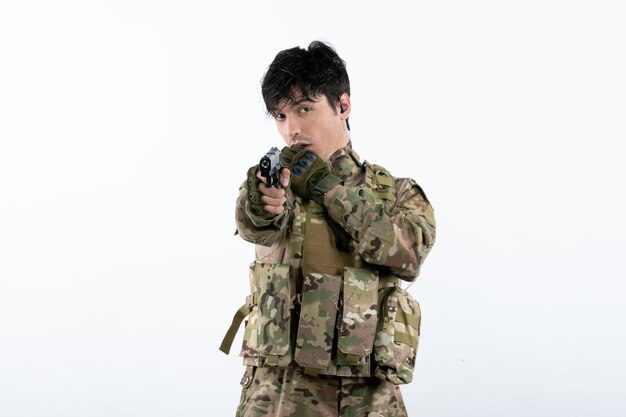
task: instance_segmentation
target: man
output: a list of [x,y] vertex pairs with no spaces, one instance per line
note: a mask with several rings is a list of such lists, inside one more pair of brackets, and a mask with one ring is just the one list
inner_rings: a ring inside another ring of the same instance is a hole
[[420,267],[435,241],[435,222],[432,208],[421,189],[413,180],[394,178],[382,167],[361,162],[351,145],[348,120],[351,110],[349,81],[344,62],[331,47],[321,42],[312,42],[307,49],[293,48],[280,52],[269,67],[262,83],[262,93],[266,106],[287,146],[280,152],[281,168],[279,186],[269,188],[257,165],[250,169],[237,201],[236,218],[238,235],[256,245],[256,259],[250,269],[251,291],[221,348],[227,352],[238,323],[244,316],[248,316],[241,355],[247,367],[242,382],[243,390],[236,416],[364,416],[407,416],[398,384],[411,381],[419,330],[420,311],[417,302],[400,287],[400,280],[411,281],[417,277]]

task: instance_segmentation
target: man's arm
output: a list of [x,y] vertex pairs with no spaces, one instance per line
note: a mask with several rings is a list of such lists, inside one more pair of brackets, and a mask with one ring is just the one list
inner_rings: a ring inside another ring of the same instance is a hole
[[259,179],[258,192],[262,201],[261,205],[253,204],[248,196],[249,190],[244,184],[240,187],[236,205],[236,216],[237,232],[244,239],[249,242],[265,246],[270,246],[281,238],[286,228],[290,215],[291,205],[286,203],[289,196],[285,189],[289,183],[290,173],[286,168],[281,171],[280,188],[267,188],[265,178],[257,171],[255,176]]
[[332,219],[343,227],[357,244],[357,250],[367,262],[387,267],[403,279],[411,281],[417,277],[421,266],[435,241],[435,222],[433,209],[420,188],[412,179],[397,179],[396,184],[397,203],[389,211],[382,202],[376,200],[371,189],[361,186],[354,187],[336,186],[327,192],[324,202]]

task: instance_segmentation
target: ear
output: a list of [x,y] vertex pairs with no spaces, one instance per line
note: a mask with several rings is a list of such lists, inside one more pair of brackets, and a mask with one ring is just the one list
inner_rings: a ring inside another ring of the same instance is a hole
[[339,98],[340,104],[340,116],[343,120],[347,120],[350,114],[351,110],[351,104],[350,97],[347,93],[343,93]]

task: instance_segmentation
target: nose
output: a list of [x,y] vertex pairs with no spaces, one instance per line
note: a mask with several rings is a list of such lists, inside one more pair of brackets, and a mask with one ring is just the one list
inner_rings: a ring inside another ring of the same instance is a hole
[[297,120],[294,120],[294,118],[290,118],[286,120],[285,127],[285,139],[289,139],[290,141],[294,139],[301,134],[301,130],[300,125]]

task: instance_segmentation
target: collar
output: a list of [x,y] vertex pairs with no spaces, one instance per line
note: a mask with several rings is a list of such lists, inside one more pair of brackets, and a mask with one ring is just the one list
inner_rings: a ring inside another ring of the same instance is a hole
[[338,150],[330,156],[328,163],[332,173],[343,180],[356,175],[362,171],[363,164],[360,161],[360,156],[352,149],[351,140],[346,146]]

